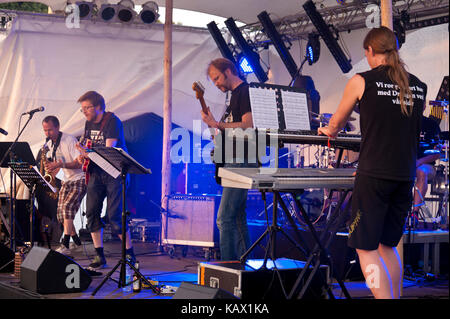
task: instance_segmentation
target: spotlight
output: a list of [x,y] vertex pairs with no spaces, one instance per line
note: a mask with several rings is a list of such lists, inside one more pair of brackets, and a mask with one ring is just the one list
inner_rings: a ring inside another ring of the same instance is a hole
[[215,22],[216,21],[212,21],[206,25],[209,31],[220,51],[223,57],[231,61],[236,65],[236,62],[234,56],[222,35]]
[[108,22],[112,22],[116,20],[114,19],[117,13],[117,5],[105,4],[103,4],[100,9],[99,14],[99,15],[103,21]]
[[346,56],[333,35],[330,30],[329,26],[325,22],[323,18],[316,8],[315,4],[310,0],[304,3],[303,7],[306,13],[317,30],[322,39],[327,46],[333,56],[344,74],[345,73],[349,72],[352,68],[350,61]]
[[159,12],[158,14],[159,9],[158,5],[153,1],[150,1],[143,4],[141,12],[139,13],[139,17],[142,22],[146,24],[150,24],[153,23],[157,21],[159,17]]
[[252,73],[254,72],[252,67],[248,61],[245,56],[241,55],[240,60],[239,58],[239,63],[240,69],[241,69],[243,73],[247,74]]
[[286,67],[292,78],[294,78],[297,74],[297,66],[289,51],[285,45],[279,33],[276,29],[275,26],[266,11],[263,11],[257,16],[263,27],[263,32],[269,37],[276,49],[282,61]]
[[319,58],[320,54],[320,45],[319,36],[315,34],[309,34],[308,37],[308,42],[306,48],[306,55],[308,62],[309,66],[317,62]]
[[233,18],[229,17],[226,21],[225,19],[225,24],[230,32],[232,36],[249,62],[252,66],[255,74],[259,81],[265,83],[268,79],[267,74],[262,68],[259,61],[259,54],[255,52],[249,44],[244,38],[237,26]]
[[134,3],[130,0],[122,0],[118,3],[117,8],[117,19],[121,22],[125,23],[129,23],[132,22],[136,14],[137,13],[133,10],[134,8]]
[[75,3],[78,7],[79,11],[79,15],[80,19],[89,19],[95,13],[96,9],[96,5],[92,2],[82,1],[80,1]]

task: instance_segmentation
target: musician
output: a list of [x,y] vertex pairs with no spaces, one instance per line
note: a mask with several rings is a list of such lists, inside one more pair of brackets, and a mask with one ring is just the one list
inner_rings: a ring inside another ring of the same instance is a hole
[[[414,218],[417,218],[417,211],[419,210],[420,206],[424,204],[424,200],[428,187],[428,181],[434,179],[436,172],[434,166],[435,161],[440,158],[440,154],[438,150],[431,149],[434,143],[439,140],[440,127],[436,121],[428,117],[423,116],[422,118],[421,141],[424,143],[420,143],[419,147],[418,158],[416,162],[416,180],[414,196],[414,203],[413,214]],[[433,151],[427,155],[426,151]]]
[[[107,201],[106,211],[107,217],[111,225],[113,234],[117,234],[121,240],[125,240],[126,252],[127,258],[134,264],[136,260],[131,240],[129,229],[126,230],[126,238],[122,239],[122,226],[121,222],[122,204],[122,186],[120,177],[114,178],[94,163],[90,162],[88,168],[88,178],[86,208],[87,228],[91,235],[96,252],[96,256],[93,261],[88,267],[92,269],[98,269],[106,267],[106,260],[103,249],[103,232],[104,224],[101,218],[101,214],[104,200],[106,196]],[[77,102],[81,104],[81,111],[84,115],[86,119],[84,137],[92,142],[92,147],[102,146],[111,147],[117,147],[126,150],[122,121],[113,113],[105,111],[105,101],[102,95],[94,91],[88,91],[79,98]],[[85,148],[78,144],[82,154],[78,161],[83,162],[88,158]]]
[[371,70],[354,75],[348,82],[337,110],[331,119],[328,126],[318,129],[319,133],[334,138],[345,125],[356,103],[359,102],[362,140],[358,167],[353,191],[351,223],[349,227],[349,246],[356,249],[362,271],[375,298],[399,298],[402,279],[402,264],[396,248],[402,236],[406,217],[412,203],[412,189],[415,177],[417,152],[421,119],[428,87],[415,76],[407,72],[399,56],[395,34],[391,30],[385,27],[370,29],[364,40],[365,55]]
[[[229,108],[231,110],[229,118],[224,122],[217,122],[209,109],[207,114],[201,111],[202,120],[210,127],[222,130],[233,128],[240,128],[245,129],[253,127],[253,123],[249,95],[249,85],[241,79],[235,66],[231,61],[223,58],[219,58],[210,62],[207,69],[208,76],[213,82],[217,88],[223,92],[231,91],[231,96]],[[246,210],[247,190],[243,189],[224,187],[217,217],[217,225],[220,235],[220,251],[222,260],[238,260],[247,250],[250,243],[247,221]],[[239,164],[225,159],[224,167],[247,167],[252,166],[252,161],[247,158],[243,163]]]
[[81,169],[81,165],[78,161],[80,153],[76,147],[77,139],[71,135],[60,131],[60,124],[58,118],[54,116],[48,116],[43,119],[42,124],[45,135],[47,138],[52,160],[45,163],[45,168],[47,172],[54,176],[62,169],[64,176],[58,196],[57,215],[58,221],[63,225],[64,233],[62,244],[56,251],[66,255],[70,255],[71,251],[69,247],[70,238],[72,238],[76,246],[80,246],[81,242],[76,232],[73,221],[83,198],[86,192],[86,186],[84,180],[84,174]]

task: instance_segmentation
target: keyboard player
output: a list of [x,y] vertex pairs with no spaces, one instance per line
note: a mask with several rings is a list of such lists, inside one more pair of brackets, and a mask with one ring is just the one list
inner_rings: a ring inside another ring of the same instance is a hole
[[415,76],[407,72],[399,56],[395,35],[391,30],[385,27],[371,29],[365,37],[364,44],[365,55],[371,70],[354,75],[347,83],[341,100],[336,112],[332,117],[328,125],[318,129],[318,133],[334,138],[345,125],[357,102],[359,102],[361,135],[362,139],[359,160],[352,198],[352,213],[348,244],[357,251],[362,271],[375,298],[399,298],[402,275],[402,265],[396,248],[402,236],[406,217],[412,203],[412,189],[415,176],[417,147],[420,129],[420,121],[424,107],[427,86]]

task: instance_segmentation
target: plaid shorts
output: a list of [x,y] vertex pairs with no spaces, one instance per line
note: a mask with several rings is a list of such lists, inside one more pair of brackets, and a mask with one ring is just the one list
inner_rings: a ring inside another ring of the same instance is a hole
[[61,188],[59,192],[57,212],[57,218],[60,223],[64,223],[64,219],[74,219],[76,214],[79,209],[82,200],[86,193],[86,186],[84,178],[76,181],[63,182]]

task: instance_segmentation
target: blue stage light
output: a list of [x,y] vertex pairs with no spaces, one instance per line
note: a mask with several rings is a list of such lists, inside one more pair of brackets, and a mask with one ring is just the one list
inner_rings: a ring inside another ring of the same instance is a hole
[[244,56],[240,58],[239,63],[241,69],[244,73],[249,74],[247,73],[252,73],[254,72],[252,67],[245,56]]

